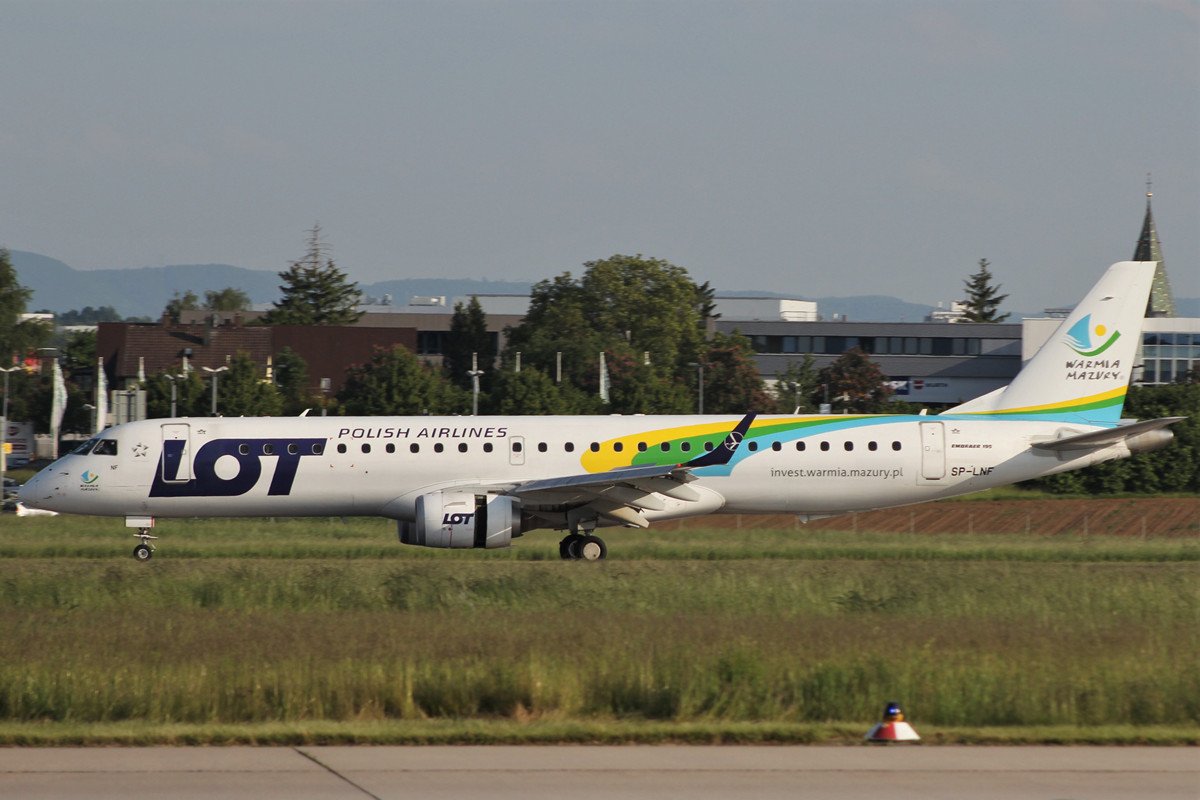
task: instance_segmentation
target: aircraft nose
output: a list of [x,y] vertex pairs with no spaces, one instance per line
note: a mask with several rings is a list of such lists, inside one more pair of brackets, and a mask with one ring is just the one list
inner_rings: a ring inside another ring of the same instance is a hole
[[27,480],[19,489],[17,495],[19,502],[28,507],[38,507],[37,499],[41,490],[41,485],[44,481],[44,471],[42,471]]

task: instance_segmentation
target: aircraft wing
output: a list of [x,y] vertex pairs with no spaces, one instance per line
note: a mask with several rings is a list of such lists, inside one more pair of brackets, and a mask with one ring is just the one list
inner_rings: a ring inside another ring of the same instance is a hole
[[[1056,451],[1093,449],[1107,446],[1125,440],[1159,430],[1187,418],[1185,417],[1168,417],[1158,419],[1142,421],[1103,430],[1089,432],[1050,440],[1032,443],[1032,448]],[[1171,435],[1169,431],[1164,431],[1165,441],[1169,441]]]
[[702,496],[687,484],[697,479],[692,470],[696,468],[725,464],[732,458],[756,415],[751,413],[744,417],[727,436],[721,445],[684,463],[625,467],[602,472],[537,479],[510,485],[504,493],[521,498],[524,503],[574,509],[589,508],[599,514],[630,526],[645,527],[649,525],[640,512],[647,510],[657,511],[667,509],[663,496],[686,502],[697,502]]

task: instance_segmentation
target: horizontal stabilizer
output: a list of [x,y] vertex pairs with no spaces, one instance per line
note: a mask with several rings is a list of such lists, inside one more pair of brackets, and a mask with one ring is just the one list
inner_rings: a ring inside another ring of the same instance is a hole
[[1056,451],[1092,449],[1104,447],[1139,435],[1158,430],[1187,418],[1185,417],[1169,417],[1138,422],[1113,428],[1085,433],[1032,444],[1033,448]]

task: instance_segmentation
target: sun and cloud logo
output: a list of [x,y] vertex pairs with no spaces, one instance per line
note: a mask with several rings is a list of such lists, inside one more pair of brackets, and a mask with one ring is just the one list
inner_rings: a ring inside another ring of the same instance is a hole
[[1092,324],[1091,314],[1087,314],[1077,321],[1067,332],[1066,339],[1068,346],[1081,356],[1089,358],[1099,356],[1112,346],[1120,338],[1120,333],[1117,329],[1111,331],[1103,324]]
[[82,482],[87,485],[92,485],[99,479],[100,475],[89,470],[82,473],[81,478]]

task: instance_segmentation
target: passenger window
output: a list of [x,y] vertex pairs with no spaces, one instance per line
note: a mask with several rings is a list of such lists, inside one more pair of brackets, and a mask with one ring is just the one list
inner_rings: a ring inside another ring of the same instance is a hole
[[805,451],[806,447],[806,443],[803,441],[796,441],[796,450],[801,452]]
[[639,452],[645,452],[647,448],[646,442],[637,442],[637,448]]
[[458,445],[458,449],[460,453],[464,453],[468,452],[468,444],[464,442]]
[[850,441],[846,441],[844,444],[844,448],[848,453],[854,449],[854,444]]
[[262,449],[262,453],[265,455],[273,455],[275,451],[273,444],[269,443],[264,443]]
[[368,455],[371,451],[371,445],[367,443],[363,443],[361,446],[361,452]]
[[[396,449],[394,443],[388,443],[385,447],[385,451],[390,454],[394,453]],[[291,452],[291,446],[289,446],[289,452]]]
[[574,452],[574,444],[571,442],[565,442],[564,445],[564,450],[567,452]]
[[593,442],[589,445],[589,449],[593,452],[598,452],[600,448],[599,443]]
[[830,444],[826,441],[822,441],[820,444],[821,451],[828,451],[830,448]]
[[117,455],[117,441],[110,439],[99,439],[96,443],[92,451],[92,455],[104,455],[113,456]]
[[337,452],[340,454],[345,454],[347,451],[347,446],[343,443],[339,443],[337,447]]
[[323,452],[324,446],[320,443],[314,443],[312,446],[312,453],[320,456]]
[[704,441],[704,447],[705,451],[711,452],[714,448],[714,443],[711,441]]
[[691,447],[691,443],[686,441],[681,443],[680,447],[682,451],[686,452],[690,451]]
[[874,441],[870,441],[868,444],[868,450],[873,452],[877,450],[878,444]]
[[487,453],[492,453],[494,448],[492,442],[485,442],[483,445],[483,451]]
[[440,453],[444,451],[444,445],[440,442],[434,444],[434,450],[436,453]]
[[538,452],[547,452],[548,447],[545,442],[540,442],[538,445]]
[[754,452],[758,450],[758,442],[754,441],[747,442],[747,444],[749,451]]
[[781,442],[777,441],[772,443],[772,450],[776,452],[781,451],[782,447]]
[[615,442],[613,445],[614,452],[623,452],[623,443],[619,442]]
[[893,441],[892,444],[892,449],[895,451],[899,451],[901,448],[901,443],[898,441]]
[[287,450],[288,454],[293,455],[298,454],[298,446],[294,443],[289,443],[287,446]]
[[671,442],[664,442],[659,446],[663,452],[669,452],[671,448]]
[[416,454],[420,452],[420,445],[416,443],[412,443],[410,446],[410,453]]

